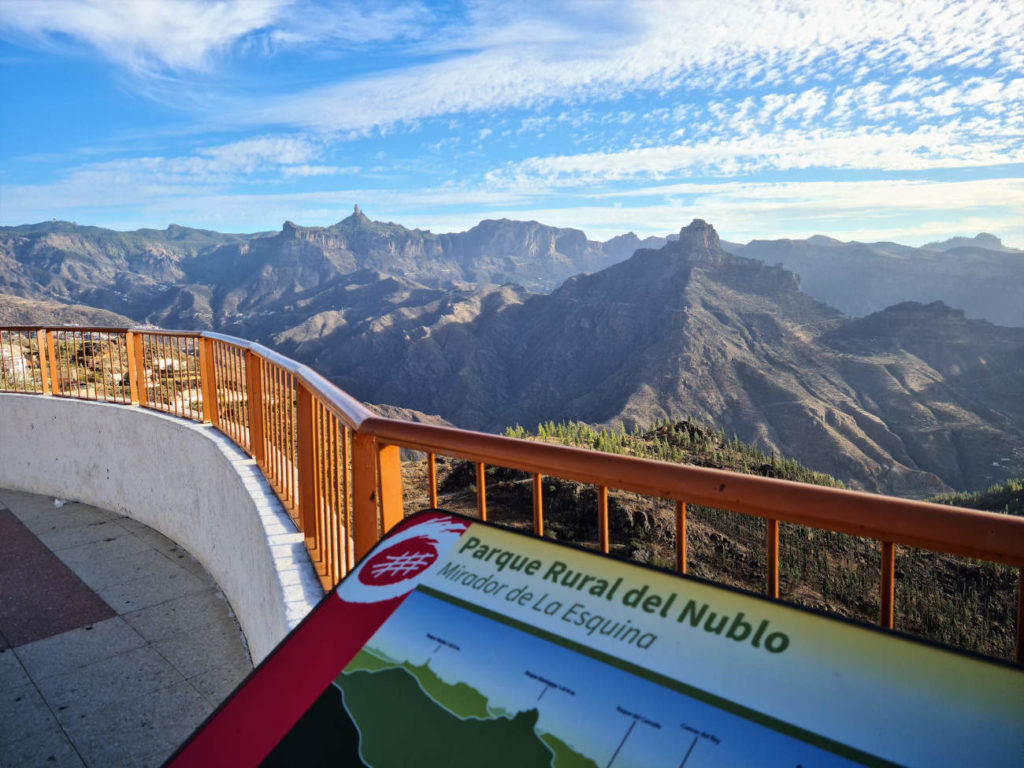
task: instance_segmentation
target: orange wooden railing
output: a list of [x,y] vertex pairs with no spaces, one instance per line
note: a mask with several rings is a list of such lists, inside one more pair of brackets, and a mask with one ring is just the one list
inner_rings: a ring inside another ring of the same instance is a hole
[[687,570],[687,504],[697,504],[766,519],[766,594],[779,596],[779,522],[787,522],[881,541],[879,624],[893,628],[896,545],[914,547],[1010,565],[1018,569],[1016,661],[1024,664],[1024,518],[568,447],[380,417],[311,369],[258,344],[219,334],[107,328],[0,327],[0,391],[34,393],[142,406],[214,425],[254,459],[301,530],[325,588],[332,586],[404,515],[400,448],[426,452],[429,504],[437,506],[436,455],[475,462],[478,514],[486,520],[486,464],[532,473],[534,533],[544,535],[544,514],[541,477],[548,476],[591,484],[598,488],[599,548],[609,550],[608,489],[618,489],[674,501],[676,533],[676,569]]

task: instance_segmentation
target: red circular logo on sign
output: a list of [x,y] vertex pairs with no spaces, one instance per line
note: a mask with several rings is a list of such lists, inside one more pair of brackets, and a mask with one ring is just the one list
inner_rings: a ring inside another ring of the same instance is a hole
[[415,577],[432,565],[438,558],[437,552],[431,540],[426,537],[415,537],[401,542],[376,554],[363,565],[358,574],[359,581],[370,586],[387,586]]

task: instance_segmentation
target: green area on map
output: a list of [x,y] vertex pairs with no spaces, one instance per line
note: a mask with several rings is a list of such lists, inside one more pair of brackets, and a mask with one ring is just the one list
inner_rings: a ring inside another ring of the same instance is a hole
[[[553,768],[597,768],[594,761],[578,753],[556,736],[537,731],[538,710],[533,709],[512,713],[489,709],[486,697],[466,683],[447,684],[437,676],[428,664],[419,665],[391,660],[383,654],[363,648],[334,682],[344,693],[344,707],[360,731],[360,756],[368,765],[442,764],[448,766],[474,766],[482,764],[498,766],[547,765]],[[402,737],[395,738],[395,724],[400,724]]]

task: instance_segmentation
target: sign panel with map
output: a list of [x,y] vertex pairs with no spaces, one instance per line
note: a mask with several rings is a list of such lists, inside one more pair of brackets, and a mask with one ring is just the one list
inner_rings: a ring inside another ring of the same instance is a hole
[[170,761],[175,767],[216,763],[284,765],[626,767],[912,765],[1019,765],[1024,748],[1024,670],[689,578],[624,562],[432,510],[412,516],[384,539],[278,648]]

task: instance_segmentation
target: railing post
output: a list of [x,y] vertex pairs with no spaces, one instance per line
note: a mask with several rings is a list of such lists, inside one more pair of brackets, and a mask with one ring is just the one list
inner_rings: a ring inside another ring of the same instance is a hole
[[430,508],[437,508],[437,486],[436,469],[435,454],[431,452],[427,454],[428,488],[428,501]]
[[401,466],[401,449],[394,445],[379,445],[377,450],[379,466],[380,505],[381,515],[381,530],[385,533],[404,519]]
[[775,519],[766,519],[767,550],[767,593],[770,598],[779,598],[779,521]]
[[53,330],[48,330],[45,332],[46,342],[46,349],[50,372],[50,391],[52,395],[61,395],[60,379],[57,364],[55,339]]
[[880,614],[879,623],[883,628],[892,629],[894,624],[894,578],[895,546],[893,542],[882,541],[881,558],[880,591]]
[[687,514],[685,502],[679,501],[675,501],[676,543],[676,567],[678,572],[685,574],[687,571]]
[[261,358],[250,350],[246,349],[245,354],[247,406],[248,416],[249,442],[249,452],[261,469],[266,467],[264,440],[262,375],[260,368]]
[[216,427],[219,423],[216,372],[214,364],[214,342],[211,338],[201,337],[199,341],[199,354],[203,420]]
[[297,414],[296,430],[298,470],[298,519],[300,528],[305,535],[308,549],[320,550],[316,535],[316,520],[315,516],[316,500],[315,477],[314,467],[315,455],[313,413],[313,400],[310,391],[300,382],[296,382]]
[[129,393],[131,404],[136,406],[140,404],[139,395],[139,390],[138,369],[136,364],[135,347],[135,335],[133,331],[128,330],[125,334],[125,346],[127,357],[127,372],[129,383]]
[[486,490],[486,484],[485,467],[482,462],[476,462],[475,467],[477,494],[477,506],[479,519],[482,521],[487,521]]
[[1018,569],[1018,598],[1016,636],[1016,662],[1024,666],[1024,566]]
[[598,486],[598,516],[599,540],[601,552],[609,553],[610,543],[609,531],[608,508],[608,494],[606,486]]
[[142,334],[135,333],[129,352],[131,358],[130,369],[134,374],[136,384],[137,404],[145,408],[148,404],[148,374],[146,368],[145,358],[144,339]]
[[376,447],[373,435],[352,431],[352,509],[355,549],[355,557],[358,561],[369,552],[379,539],[377,511]]
[[36,331],[36,337],[39,360],[39,368],[41,380],[41,392],[46,395],[51,394],[48,372],[46,334],[44,330],[40,329]]
[[544,536],[544,530],[542,492],[542,476],[538,473],[534,473],[532,477],[533,495],[533,516],[534,534],[537,536]]

